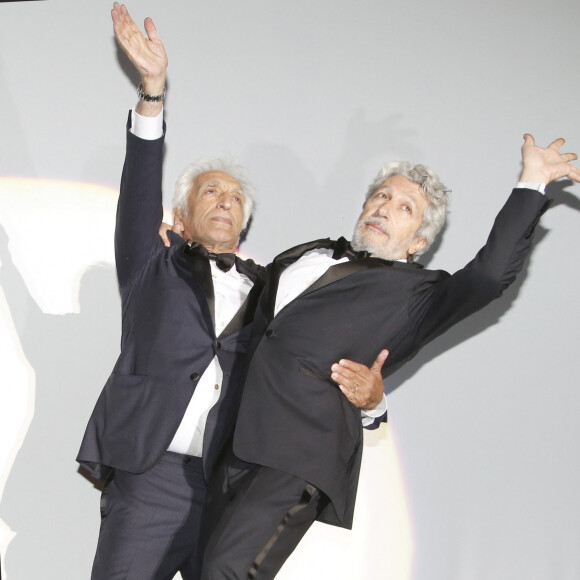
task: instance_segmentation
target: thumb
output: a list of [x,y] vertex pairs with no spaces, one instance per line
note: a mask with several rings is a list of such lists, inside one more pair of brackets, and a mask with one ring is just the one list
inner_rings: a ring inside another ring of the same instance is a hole
[[380,372],[384,363],[389,355],[389,351],[385,349],[383,349],[378,355],[376,359],[370,369],[371,371],[376,372]]
[[526,133],[523,137],[524,139],[524,143],[522,147],[530,146],[534,146],[535,145],[535,141],[533,136],[530,134]]
[[156,27],[153,21],[150,17],[147,17],[144,22],[144,27],[148,37],[150,41],[159,42],[160,38],[157,32]]

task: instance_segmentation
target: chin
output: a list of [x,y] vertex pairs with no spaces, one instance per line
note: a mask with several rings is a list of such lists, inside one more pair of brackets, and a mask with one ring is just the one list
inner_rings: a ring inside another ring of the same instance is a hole
[[394,250],[390,247],[388,243],[382,245],[367,239],[363,239],[361,242],[361,246],[354,249],[358,250],[362,250],[366,251],[374,257],[380,258],[386,260],[394,261],[401,258],[400,253]]

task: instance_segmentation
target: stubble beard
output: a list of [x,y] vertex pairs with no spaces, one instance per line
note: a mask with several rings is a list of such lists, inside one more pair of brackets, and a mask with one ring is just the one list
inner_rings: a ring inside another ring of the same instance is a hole
[[[374,257],[393,261],[401,258],[401,251],[399,247],[393,247],[392,237],[388,229],[381,218],[375,217],[371,217],[364,219],[359,219],[355,227],[351,244],[355,251],[366,251]],[[371,233],[365,231],[366,224],[373,224],[379,227],[388,237],[387,241],[382,244],[375,242]]]

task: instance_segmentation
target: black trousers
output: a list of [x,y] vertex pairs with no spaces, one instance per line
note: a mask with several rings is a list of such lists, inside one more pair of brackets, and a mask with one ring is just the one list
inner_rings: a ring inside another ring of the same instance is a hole
[[202,580],[244,580],[248,579],[267,580],[275,576],[328,501],[325,495],[310,484],[287,473],[261,466],[252,466],[245,474],[235,473],[234,494],[225,507],[220,506],[221,517],[215,526],[205,553]]
[[201,521],[207,490],[204,478],[201,459],[167,452],[155,466],[143,474],[134,474],[117,470],[103,493],[102,506],[102,519],[97,549],[91,576],[92,580],[170,580],[179,570],[184,580],[198,580],[200,575],[200,554],[198,550]]

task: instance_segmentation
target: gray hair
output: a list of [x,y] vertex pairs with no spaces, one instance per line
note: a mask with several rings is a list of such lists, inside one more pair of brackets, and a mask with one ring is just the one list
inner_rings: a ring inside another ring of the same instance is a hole
[[242,229],[246,227],[255,207],[255,188],[250,179],[247,169],[235,160],[229,155],[218,158],[203,158],[187,165],[178,179],[175,184],[174,193],[172,202],[174,210],[181,210],[185,216],[188,212],[187,202],[196,178],[204,173],[212,171],[220,171],[229,175],[238,181],[242,188],[244,196],[243,218]]
[[394,161],[385,163],[373,182],[369,185],[365,199],[365,204],[388,178],[395,176],[401,176],[419,185],[429,202],[423,214],[422,224],[417,232],[417,237],[424,237],[427,243],[424,248],[416,252],[416,256],[422,254],[429,248],[444,225],[447,207],[449,202],[447,194],[451,192],[440,180],[438,176],[427,166],[420,164],[413,165],[407,161]]

